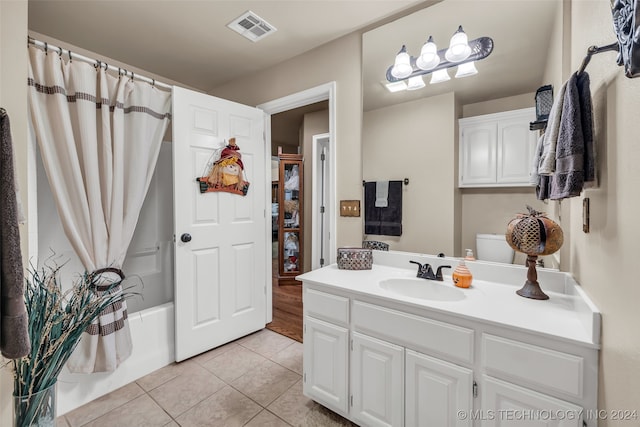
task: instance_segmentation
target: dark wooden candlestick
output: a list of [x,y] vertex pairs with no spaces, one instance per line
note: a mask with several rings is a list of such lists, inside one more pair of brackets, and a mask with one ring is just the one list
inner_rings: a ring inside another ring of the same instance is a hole
[[542,300],[550,299],[541,289],[537,280],[536,264],[538,256],[536,255],[527,255],[527,264],[528,268],[527,275],[527,280],[524,286],[516,292],[519,295],[528,298]]

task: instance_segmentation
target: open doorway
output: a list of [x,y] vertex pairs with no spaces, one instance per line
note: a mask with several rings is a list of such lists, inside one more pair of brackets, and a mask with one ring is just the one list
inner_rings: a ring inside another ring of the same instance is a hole
[[[318,215],[316,204],[318,179],[314,162],[318,144],[316,136],[320,134],[329,135],[329,118],[328,101],[324,100],[271,115],[271,157],[272,183],[271,187],[272,241],[272,320],[266,328],[302,342],[302,287],[300,282],[295,281],[294,276],[318,267],[311,254],[316,255],[312,249],[317,237],[317,232],[313,227]],[[301,187],[289,188],[294,180]]]
[[[326,233],[326,255],[325,266],[335,261],[335,227],[336,223],[335,194],[335,165],[336,161],[335,150],[336,102],[335,97],[336,85],[334,81],[259,105],[268,117],[265,123],[265,133],[267,145],[273,148],[272,154],[276,155],[279,146],[285,147],[288,141],[296,141],[289,144],[289,152],[300,152],[308,160],[307,177],[303,185],[308,188],[306,200],[308,207],[303,210],[303,215],[310,214],[304,222],[309,228],[306,232],[307,236],[301,250],[308,252],[307,261],[301,264],[301,273],[312,269],[311,258],[313,213],[312,202],[316,197],[312,179],[313,136],[322,133],[326,134],[324,140],[329,146],[326,159],[326,192],[333,201],[325,212],[324,233]],[[272,272],[271,286],[267,290],[267,305],[266,322],[268,328],[302,342],[302,284],[281,287]],[[323,115],[323,121],[328,121],[328,130],[322,131],[317,129],[307,132],[307,144],[301,130],[300,121],[293,127],[295,136],[286,139],[281,138],[278,121],[289,116],[301,115],[307,114],[310,123],[313,114],[323,110],[327,111]],[[272,171],[276,170],[277,163],[274,161]],[[272,182],[272,190],[277,183]],[[272,212],[279,208],[272,208]],[[293,332],[287,331],[294,328]]]

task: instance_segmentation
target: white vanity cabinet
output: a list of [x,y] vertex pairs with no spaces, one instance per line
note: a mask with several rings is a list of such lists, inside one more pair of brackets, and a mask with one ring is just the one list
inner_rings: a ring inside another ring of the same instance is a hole
[[459,187],[503,187],[530,186],[529,180],[533,155],[535,150],[537,134],[529,129],[529,123],[535,120],[535,107],[517,110],[459,119]]
[[303,281],[304,321],[304,394],[321,404],[361,426],[380,427],[402,426],[413,427],[480,427],[538,425],[561,427],[597,427],[597,420],[584,417],[596,410],[598,353],[597,346],[587,346],[543,336],[506,325],[492,324],[420,308],[384,298],[352,293],[347,287],[339,289]]

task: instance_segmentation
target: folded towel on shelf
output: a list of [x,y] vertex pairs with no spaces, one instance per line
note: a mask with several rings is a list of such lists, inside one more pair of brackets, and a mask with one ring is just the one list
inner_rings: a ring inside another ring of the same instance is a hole
[[388,201],[389,181],[376,181],[376,194],[375,207],[388,207]]
[[556,200],[578,196],[584,188],[585,181],[593,181],[595,177],[595,160],[593,138],[593,124],[591,98],[589,84],[589,76],[585,71],[579,74],[574,73],[567,82],[563,103],[562,115],[556,150],[556,163],[555,172],[551,178],[549,199]]
[[402,235],[402,203],[403,181],[389,181],[388,192],[388,207],[376,207],[376,182],[366,182],[364,186],[365,216],[365,234],[376,235],[381,235],[398,236]]

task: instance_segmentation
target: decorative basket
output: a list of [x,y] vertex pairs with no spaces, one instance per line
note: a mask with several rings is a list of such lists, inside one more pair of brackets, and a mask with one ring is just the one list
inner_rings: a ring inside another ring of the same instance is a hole
[[362,243],[362,247],[374,250],[387,251],[389,250],[389,246],[387,243],[378,241],[363,241]]
[[338,248],[337,253],[337,264],[339,269],[352,270],[370,270],[372,267],[372,250],[368,248],[344,247],[346,248]]

